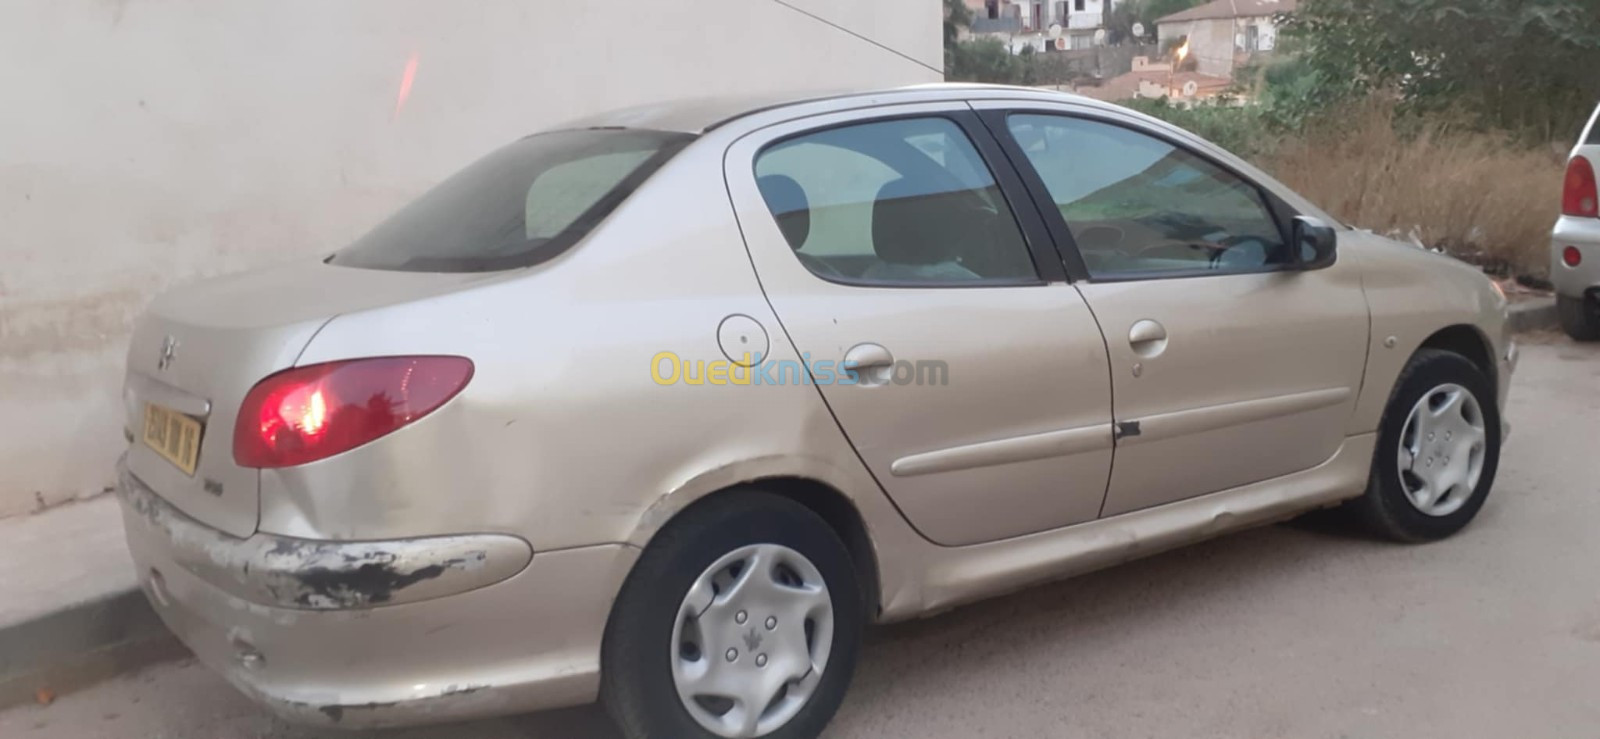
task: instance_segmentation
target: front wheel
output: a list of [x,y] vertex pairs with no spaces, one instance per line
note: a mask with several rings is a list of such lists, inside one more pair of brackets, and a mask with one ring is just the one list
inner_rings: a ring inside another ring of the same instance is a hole
[[1458,532],[1473,519],[1485,501],[1497,471],[1501,441],[1501,425],[1491,380],[1472,362],[1453,352],[1425,349],[1418,352],[1402,372],[1381,423],[1367,492],[1351,505],[1373,533],[1398,541],[1419,542],[1440,539]]
[[693,739],[775,737],[781,739],[812,739],[818,735],[839,707],[853,672],[863,631],[863,599],[848,550],[828,524],[806,507],[777,495],[753,490],[729,492],[689,509],[658,535],[645,550],[615,604],[602,651],[602,700],[627,739]]

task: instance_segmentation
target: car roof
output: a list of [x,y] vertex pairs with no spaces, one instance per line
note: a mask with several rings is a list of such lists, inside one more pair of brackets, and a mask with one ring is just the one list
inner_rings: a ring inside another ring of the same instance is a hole
[[555,129],[600,128],[634,128],[686,133],[696,135],[726,128],[722,133],[738,136],[743,132],[788,119],[882,106],[959,101],[997,101],[1055,103],[1069,103],[1079,110],[1096,110],[1161,131],[1226,162],[1252,180],[1263,185],[1303,213],[1334,224],[1339,221],[1257,167],[1181,128],[1115,104],[1079,95],[1037,88],[964,83],[936,83],[887,89],[838,92],[794,92],[679,100],[613,111],[574,121]]
[[951,83],[934,83],[886,89],[843,91],[790,91],[685,99],[632,107],[606,112],[572,121],[557,128],[637,128],[699,134],[753,114],[795,106],[837,103],[840,109],[859,107],[864,103],[872,105],[966,99],[1034,97],[1044,100],[1067,100],[1087,106],[1111,108],[1116,107],[1083,96],[1034,88],[997,85]]

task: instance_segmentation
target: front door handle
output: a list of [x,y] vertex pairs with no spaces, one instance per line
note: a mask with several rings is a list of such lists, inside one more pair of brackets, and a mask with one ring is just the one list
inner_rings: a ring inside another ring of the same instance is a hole
[[1144,358],[1151,358],[1159,355],[1165,350],[1168,337],[1167,332],[1163,325],[1156,321],[1148,319],[1136,321],[1130,329],[1128,338],[1130,345],[1135,353]]
[[858,384],[866,386],[876,386],[886,384],[892,377],[894,359],[889,350],[879,344],[867,342],[856,345],[846,352],[843,364],[844,369],[854,372]]

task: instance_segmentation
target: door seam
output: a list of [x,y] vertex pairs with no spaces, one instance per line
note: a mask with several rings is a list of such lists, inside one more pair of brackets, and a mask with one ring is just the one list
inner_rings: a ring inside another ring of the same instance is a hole
[[[749,265],[762,299],[767,306],[785,341],[797,356],[804,356],[784,323],[781,315],[772,302],[755,261],[728,180],[728,148],[725,148],[722,156],[724,188],[725,195]],[[880,494],[896,512],[911,531],[928,543],[937,546],[943,546],[924,533],[901,507],[865,460],[854,441],[838,417],[821,388],[813,379],[811,386],[853,455],[869,478],[877,487]],[[809,364],[803,362],[808,377],[811,372]],[[847,500],[852,496],[845,492]]]
[[[1108,401],[1111,422],[1115,430],[1118,417],[1116,407],[1116,394],[1114,376],[1115,369],[1112,365],[1112,356],[1109,349],[1109,341],[1102,323],[1089,300],[1076,282],[1068,285],[1078,293],[1102,338],[1102,347],[1106,361]],[[1103,519],[1108,500],[1117,460],[1117,451],[1121,445],[1119,436],[1114,432],[1111,449],[1111,460],[1108,467],[1100,506],[1095,520]]]

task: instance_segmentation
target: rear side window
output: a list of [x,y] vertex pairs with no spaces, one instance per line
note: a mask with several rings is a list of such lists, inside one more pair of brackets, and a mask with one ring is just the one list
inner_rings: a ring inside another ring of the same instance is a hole
[[1584,145],[1600,145],[1600,125],[1595,125],[1596,119],[1600,119],[1600,108],[1593,114],[1584,138]]
[[653,172],[694,138],[688,134],[613,129],[557,131],[531,136],[497,150],[454,175],[330,258],[332,264],[361,268],[421,272],[485,272],[527,266],[552,258],[584,236]]
[[1017,222],[986,164],[966,134],[949,118],[933,117],[887,120],[823,130],[793,138],[762,151],[755,164],[757,184],[782,233],[800,262],[821,278],[839,282],[884,286],[999,285],[1036,283],[1039,279]]

